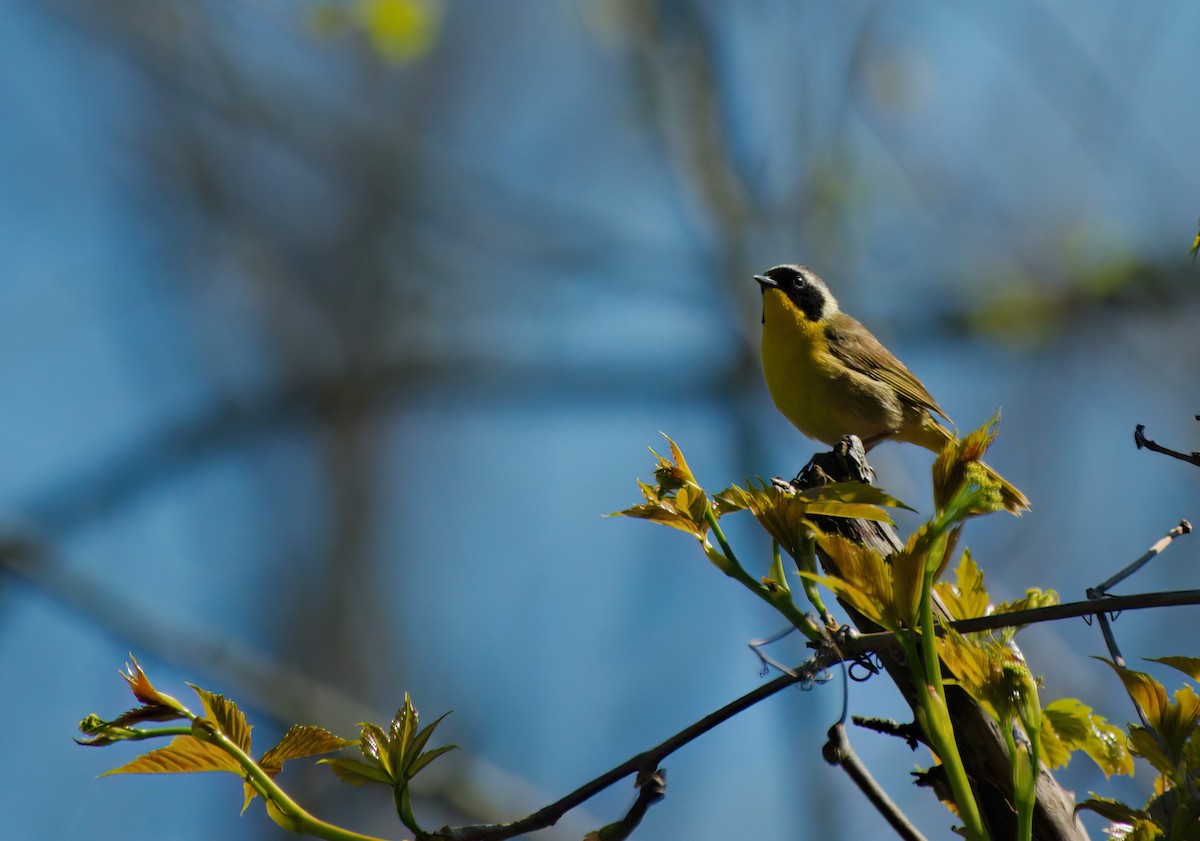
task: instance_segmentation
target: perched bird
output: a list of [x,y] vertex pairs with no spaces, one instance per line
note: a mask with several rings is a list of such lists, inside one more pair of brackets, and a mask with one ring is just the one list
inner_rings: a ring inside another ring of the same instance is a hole
[[[938,454],[954,436],[935,416],[950,420],[920,381],[858,321],[842,312],[823,280],[806,265],[791,264],[774,267],[755,277],[763,292],[762,360],[768,389],[778,409],[804,434],[832,446],[844,435],[856,434],[868,448],[888,438],[914,443]],[[999,481],[1004,506],[1016,515],[1030,507],[1026,496],[986,465],[982,466]]]

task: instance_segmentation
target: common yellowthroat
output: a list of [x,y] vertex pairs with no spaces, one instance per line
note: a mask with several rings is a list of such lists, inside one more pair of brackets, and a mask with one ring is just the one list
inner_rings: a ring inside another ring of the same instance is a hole
[[[823,280],[806,265],[791,264],[774,267],[755,277],[763,292],[762,360],[768,389],[777,407],[803,434],[832,446],[844,435],[856,434],[868,448],[888,438],[914,443],[938,454],[954,436],[935,416],[950,420],[920,381],[858,321],[842,312]],[[983,468],[999,481],[1004,506],[1015,515],[1030,507],[1026,496],[984,464]]]

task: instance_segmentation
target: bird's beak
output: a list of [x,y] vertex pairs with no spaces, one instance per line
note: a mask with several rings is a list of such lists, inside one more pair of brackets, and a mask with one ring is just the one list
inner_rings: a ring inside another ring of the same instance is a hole
[[763,275],[755,275],[753,280],[757,281],[764,292],[768,288],[778,288],[778,283],[771,278]]

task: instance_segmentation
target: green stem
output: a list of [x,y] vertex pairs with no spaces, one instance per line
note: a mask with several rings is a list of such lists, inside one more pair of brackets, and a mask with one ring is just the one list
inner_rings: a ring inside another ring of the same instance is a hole
[[989,837],[981,816],[955,740],[952,724],[949,718],[939,656],[936,647],[936,636],[932,605],[932,588],[934,574],[947,547],[944,530],[933,542],[926,555],[919,611],[921,656],[920,661],[910,660],[918,671],[923,665],[924,675],[916,675],[936,698],[930,698],[928,693],[917,693],[925,707],[929,727],[927,732],[942,763],[961,818],[969,838],[985,841]]
[[769,588],[745,571],[737,559],[720,526],[710,503],[705,510],[705,519],[722,550],[725,559],[728,563],[719,565],[723,572],[736,580],[773,607],[812,642],[823,638],[823,632],[807,615],[798,608],[787,590]]
[[[235,759],[244,771],[250,784],[281,813],[289,819],[292,831],[308,834],[331,841],[387,841],[378,837],[357,833],[325,822],[310,814],[291,799],[262,769],[254,760],[215,726],[210,723],[203,727],[204,739],[219,747]],[[189,731],[189,735],[196,735],[195,731]]]
[[[809,601],[827,623],[833,621],[832,615],[823,603],[817,583],[806,576],[801,576],[802,587]],[[801,551],[804,561],[796,560],[797,569],[802,572],[817,573],[817,568],[815,552],[816,543],[814,537],[810,531]]]

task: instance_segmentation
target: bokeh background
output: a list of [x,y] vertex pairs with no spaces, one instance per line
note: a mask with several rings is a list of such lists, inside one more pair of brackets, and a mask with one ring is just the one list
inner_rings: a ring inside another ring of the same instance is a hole
[[[777,631],[779,620],[709,566],[687,537],[649,524],[600,516],[636,502],[661,430],[675,438],[710,489],[757,475],[792,474],[815,449],[774,412],[758,371],[759,270],[804,260],[912,367],[964,430],[1003,410],[1002,432],[989,460],[1035,500],[1031,514],[974,522],[966,536],[998,599],[1043,586],[1075,599],[1196,510],[1200,470],[1132,447],[1134,424],[1179,450],[1195,449],[1200,334],[1191,245],[1200,199],[1197,153],[1200,5],[1024,0],[1001,4],[662,0],[205,2],[48,0],[0,6],[0,538],[0,804],[7,838],[285,838],[256,805],[239,818],[240,786],[231,776],[95,778],[135,755],[134,746],[84,750],[70,740],[86,712],[112,716],[132,704],[118,672],[131,650],[164,690],[187,699],[186,680],[235,697],[250,714],[260,751],[296,720],[352,735],[361,719],[387,720],[408,691],[427,720],[452,708],[438,736],[462,746],[419,781],[418,813],[428,825],[509,820],[529,813],[761,683],[747,640]],[[668,759],[668,798],[649,812],[637,838],[883,838],[885,827],[818,750],[843,698],[837,682],[775,696]],[[1074,694],[1122,724],[1133,714],[1104,665],[1097,631],[1079,622],[1028,630],[1022,639],[1048,699]],[[349,790],[323,769],[289,767],[281,781],[318,814],[385,837],[403,837],[385,791]],[[858,751],[931,838],[950,838],[948,813],[907,776],[926,756],[861,732]],[[1122,616],[1117,627],[1128,656],[1193,653],[1196,610]],[[927,512],[929,454],[891,444],[873,454],[881,485]],[[1191,537],[1125,587],[1124,592],[1200,586]],[[635,796],[624,782],[538,837],[572,839],[617,817]],[[1106,781],[1084,757],[1059,775],[1071,788],[1142,800],[1150,779]],[[901,716],[896,694],[882,680],[851,687],[852,713]],[[765,557],[766,540],[745,522],[730,531],[744,558]],[[799,663],[804,648],[786,639],[773,654]]]

